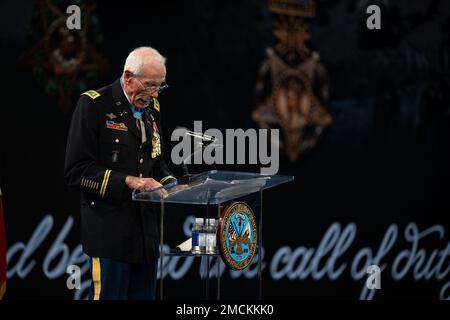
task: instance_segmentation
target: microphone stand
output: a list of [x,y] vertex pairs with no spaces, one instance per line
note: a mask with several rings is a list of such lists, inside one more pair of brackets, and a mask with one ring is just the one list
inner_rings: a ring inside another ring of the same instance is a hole
[[189,173],[187,162],[189,160],[196,154],[199,152],[203,152],[205,147],[206,147],[215,141],[204,141],[202,142],[197,142],[203,147],[199,149],[190,154],[190,155],[183,160],[182,165],[182,177],[180,178],[183,182],[185,179],[187,183],[190,182],[190,178],[192,177],[192,174]]

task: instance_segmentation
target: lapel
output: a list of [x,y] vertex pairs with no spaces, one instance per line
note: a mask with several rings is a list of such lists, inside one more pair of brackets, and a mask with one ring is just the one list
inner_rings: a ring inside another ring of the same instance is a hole
[[130,108],[129,103],[124,93],[119,79],[112,84],[112,91],[114,102],[114,109],[116,114],[120,115],[122,121],[135,136],[140,139],[141,135],[136,125],[136,121],[132,114]]

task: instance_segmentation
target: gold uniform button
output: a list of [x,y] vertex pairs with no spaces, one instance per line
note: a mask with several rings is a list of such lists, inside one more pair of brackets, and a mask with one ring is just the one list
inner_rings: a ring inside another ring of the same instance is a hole
[[119,139],[115,139],[115,142],[118,143],[119,143],[120,140]]
[[143,162],[143,158],[140,159],[140,164],[144,163]]

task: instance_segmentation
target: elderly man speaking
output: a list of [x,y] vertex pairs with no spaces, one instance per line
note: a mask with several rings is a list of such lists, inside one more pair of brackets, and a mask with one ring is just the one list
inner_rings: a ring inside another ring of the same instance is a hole
[[127,58],[121,78],[112,84],[98,90],[91,90],[82,94],[73,115],[68,138],[65,163],[65,177],[69,186],[77,188],[81,193],[81,237],[84,252],[90,257],[92,281],[90,295],[91,299],[154,299],[156,290],[157,259],[159,255],[158,244],[158,215],[149,208],[131,200],[131,193],[133,189],[145,190],[176,181],[164,162],[161,134],[160,107],[157,97],[167,86],[165,82],[166,76],[165,58],[156,50],[150,47],[141,47],[132,51]]

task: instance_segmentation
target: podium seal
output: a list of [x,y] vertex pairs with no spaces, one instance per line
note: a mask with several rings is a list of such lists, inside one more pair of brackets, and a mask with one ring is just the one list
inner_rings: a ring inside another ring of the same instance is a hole
[[244,270],[252,261],[256,252],[258,235],[257,234],[257,226],[255,217],[250,206],[243,202],[233,202],[226,207],[222,212],[218,232],[217,234],[220,252],[223,260],[229,267],[235,270]]

